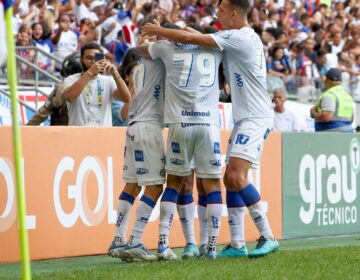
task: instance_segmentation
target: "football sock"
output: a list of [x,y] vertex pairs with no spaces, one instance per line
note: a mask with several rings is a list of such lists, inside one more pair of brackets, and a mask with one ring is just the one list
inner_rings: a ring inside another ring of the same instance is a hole
[[160,208],[160,214],[159,237],[159,245],[169,246],[169,242],[168,238],[172,224],[173,218],[175,211],[177,203],[178,197],[178,192],[175,190],[169,187],[167,187],[164,192],[161,199]]
[[244,209],[245,205],[238,191],[237,192],[227,191],[226,196],[227,202],[228,218],[228,222],[230,230],[231,236],[231,246],[236,248],[240,248],[245,245],[244,222]]
[[222,211],[222,202],[221,191],[213,191],[207,195],[207,208],[206,213],[208,229],[208,248],[207,246],[208,251],[216,251],[216,246],[220,228],[221,223]]
[[119,197],[119,200],[117,210],[117,217],[115,231],[115,236],[114,240],[116,246],[120,246],[125,244],[125,238],[128,225],[129,216],[130,214],[130,210],[135,200],[135,198],[128,194],[124,192],[123,191]]
[[182,227],[183,233],[187,244],[191,243],[196,244],[194,228],[195,207],[192,194],[179,194],[177,208]]
[[136,217],[132,232],[129,239],[128,244],[131,246],[135,246],[141,243],[142,243],[142,236],[146,226],[149,220],[154,207],[155,207],[156,203],[151,199],[143,195],[140,200],[139,204],[136,211]]
[[206,195],[202,196],[199,196],[198,199],[198,204],[197,209],[199,221],[200,241],[200,245],[207,244],[208,242],[208,231],[206,214],[207,200],[207,199]]
[[258,192],[253,185],[250,183],[239,192],[245,204],[248,208],[250,214],[261,236],[263,236],[268,239],[274,239],[267,217],[262,208],[262,204],[260,196]]

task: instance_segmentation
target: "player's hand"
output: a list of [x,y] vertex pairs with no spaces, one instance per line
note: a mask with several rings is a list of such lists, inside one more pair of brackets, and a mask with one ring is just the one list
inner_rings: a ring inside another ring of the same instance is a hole
[[144,36],[146,35],[150,36],[154,36],[157,35],[157,31],[159,27],[157,25],[157,20],[156,23],[149,23],[148,23],[143,26],[141,34]]

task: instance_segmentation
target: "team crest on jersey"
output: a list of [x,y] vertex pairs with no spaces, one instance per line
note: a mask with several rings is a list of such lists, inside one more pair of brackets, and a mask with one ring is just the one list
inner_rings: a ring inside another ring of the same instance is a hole
[[126,165],[123,166],[123,171],[126,171],[128,168],[128,166]]
[[213,159],[215,160],[210,160],[210,164],[214,166],[218,166],[217,167],[221,166],[221,160],[219,160]]
[[249,141],[250,137],[246,135],[242,134],[238,134],[236,140],[235,139],[235,144],[244,145]]
[[144,168],[137,168],[136,170],[136,174],[139,175],[143,175],[149,173],[149,170]]
[[144,160],[144,158],[143,151],[139,150],[135,150],[135,161],[139,162],[143,162]]
[[220,143],[218,142],[214,142],[214,154],[220,154]]
[[184,161],[179,159],[173,158],[171,158],[170,161],[172,164],[177,165],[183,165],[184,163]]
[[180,153],[180,147],[179,143],[173,142],[171,142],[172,152],[175,153]]

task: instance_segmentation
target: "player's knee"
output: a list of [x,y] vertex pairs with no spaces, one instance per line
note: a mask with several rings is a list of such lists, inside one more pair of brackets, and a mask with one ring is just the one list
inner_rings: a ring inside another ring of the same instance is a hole
[[124,186],[123,192],[128,193],[126,194],[130,195],[135,198],[138,196],[141,190],[141,186],[139,186],[135,183],[126,183],[125,188]]
[[248,184],[248,181],[247,174],[245,174],[241,172],[236,172],[232,170],[228,170],[225,174],[223,181],[224,181],[224,184],[227,190],[232,191],[238,191],[244,187]]
[[161,195],[163,191],[163,186],[161,185],[157,185],[153,186],[150,186],[146,187],[144,194],[144,195],[148,197],[154,201],[156,202]]

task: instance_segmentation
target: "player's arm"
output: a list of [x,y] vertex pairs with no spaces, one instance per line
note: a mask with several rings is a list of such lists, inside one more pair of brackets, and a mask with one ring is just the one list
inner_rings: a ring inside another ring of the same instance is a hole
[[147,23],[142,29],[142,34],[145,35],[153,36],[155,35],[164,37],[172,41],[187,44],[194,44],[203,46],[207,47],[218,48],[217,44],[211,36],[206,34],[200,34],[183,30],[177,30],[164,28],[152,23]]

